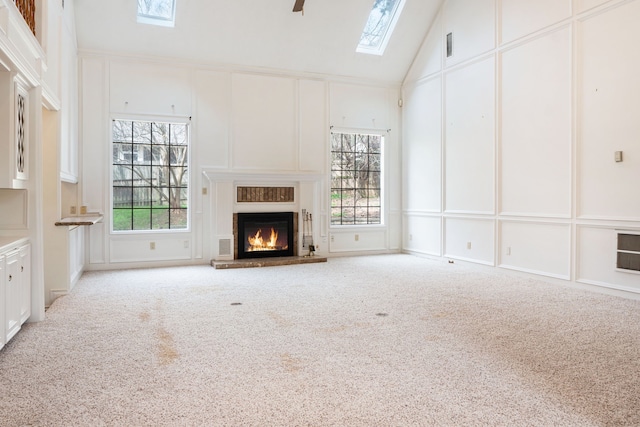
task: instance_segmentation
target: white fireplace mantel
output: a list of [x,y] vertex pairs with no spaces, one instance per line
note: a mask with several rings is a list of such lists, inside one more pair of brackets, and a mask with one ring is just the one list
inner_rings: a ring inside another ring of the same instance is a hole
[[[233,252],[228,252],[229,242],[233,243],[233,214],[240,211],[247,212],[270,211],[293,211],[300,212],[304,209],[314,215],[314,235],[323,237],[327,235],[328,205],[327,197],[323,197],[327,183],[325,175],[316,173],[277,171],[244,171],[236,169],[232,171],[215,169],[203,169],[203,193],[209,200],[204,203],[205,209],[204,216],[206,235],[210,236],[210,255],[212,260],[226,260],[233,259]],[[238,203],[236,199],[238,186],[294,186],[294,202],[246,202]]]

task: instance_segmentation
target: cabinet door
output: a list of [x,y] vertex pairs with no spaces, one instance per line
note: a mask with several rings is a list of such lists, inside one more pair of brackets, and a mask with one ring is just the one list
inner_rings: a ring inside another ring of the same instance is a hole
[[6,266],[5,281],[6,285],[5,316],[6,341],[9,341],[18,331],[21,325],[20,318],[21,304],[20,263],[20,255],[19,251],[11,251],[6,256]]
[[20,248],[19,252],[20,266],[20,324],[24,323],[31,315],[31,268],[30,245],[28,244]]
[[29,158],[28,154],[29,142],[29,94],[26,86],[20,82],[16,77],[15,90],[15,134],[14,138],[15,148],[15,178],[19,180],[27,180],[29,176],[28,174]]

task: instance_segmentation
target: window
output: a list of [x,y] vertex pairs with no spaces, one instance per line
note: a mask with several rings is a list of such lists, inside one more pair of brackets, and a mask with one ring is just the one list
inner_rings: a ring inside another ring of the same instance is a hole
[[173,27],[175,23],[175,0],[138,0],[137,13],[137,21],[140,23],[163,26]]
[[405,0],[375,0],[374,4],[364,28],[356,52],[381,55],[385,52],[384,51],[403,8]]
[[384,138],[378,134],[331,133],[331,225],[352,225],[381,224],[381,206],[382,150]]
[[188,229],[188,150],[189,146],[188,125],[184,123],[172,123],[124,120],[114,120],[112,131],[112,148],[113,152],[112,175],[112,231]]

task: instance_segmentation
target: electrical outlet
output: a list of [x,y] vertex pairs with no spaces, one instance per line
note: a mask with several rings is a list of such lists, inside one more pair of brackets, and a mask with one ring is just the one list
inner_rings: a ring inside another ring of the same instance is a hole
[[354,239],[355,237],[355,241],[359,241],[359,235],[357,234],[355,234]]
[[208,190],[206,189],[208,188],[204,187],[202,189],[202,195],[207,195]]
[[511,255],[511,247],[507,247],[506,250],[506,255]]
[[71,215],[75,215],[76,213],[76,206],[71,206],[70,209],[70,213]]
[[412,241],[413,239],[413,238],[412,234],[409,234],[409,240]]
[[155,242],[150,242],[150,248],[151,250],[155,250],[156,249],[156,245]]
[[185,249],[188,248],[189,248],[189,241],[187,240],[186,239],[183,243]]
[[467,249],[470,250],[471,248],[471,242],[467,242]]
[[81,206],[80,209],[80,213],[81,215],[85,215],[87,212],[87,206]]
[[621,151],[616,151],[615,154],[615,162],[622,162],[623,160],[623,152]]

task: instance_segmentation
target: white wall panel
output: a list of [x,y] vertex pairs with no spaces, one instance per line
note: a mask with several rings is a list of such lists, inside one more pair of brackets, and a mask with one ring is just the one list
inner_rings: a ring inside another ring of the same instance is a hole
[[190,71],[185,68],[171,67],[164,64],[111,62],[110,67],[110,112],[122,114],[148,114],[189,117],[192,115]]
[[295,79],[255,75],[234,74],[232,78],[232,148],[233,167],[243,169],[296,171],[298,157],[296,123],[296,92]]
[[441,217],[434,217],[411,215],[406,215],[404,219],[405,223],[404,242],[404,249],[409,251],[432,255],[441,256],[442,222]]
[[414,60],[405,79],[405,83],[412,82],[439,71],[442,69],[442,50],[443,46],[442,23],[441,15],[438,16],[431,27],[423,45]]
[[572,153],[571,128],[572,120],[572,91],[571,30],[567,27],[502,53],[502,61],[501,180],[501,209],[503,213],[526,215],[561,216],[571,216],[571,175]]
[[495,0],[450,0],[445,2],[444,9],[444,34],[452,33],[453,41],[453,55],[445,59],[446,66],[450,66],[495,48]]
[[403,107],[404,121],[403,147],[404,167],[404,181],[403,190],[405,210],[414,211],[420,211],[441,212],[442,168],[441,164],[442,150],[442,78],[436,78],[414,86],[407,90]]
[[578,249],[577,270],[577,280],[585,283],[606,286],[621,289],[629,289],[640,293],[640,275],[629,272],[621,272],[616,270],[616,256],[617,234],[616,230],[612,228],[601,228],[585,226],[579,226],[577,230],[577,245]]
[[387,231],[382,229],[372,230],[361,229],[361,230],[350,231],[330,232],[329,252],[333,253],[348,252],[383,251],[387,249]]
[[457,218],[445,218],[445,252],[444,256],[454,258],[471,261],[483,264],[494,265],[494,242],[495,228],[493,220]]
[[502,267],[565,279],[570,279],[571,259],[571,226],[567,224],[551,224],[520,222],[502,222],[500,232],[500,243],[501,251],[498,264]]
[[495,121],[494,83],[495,75],[494,59],[491,57],[449,73],[446,76],[446,96],[445,119],[446,126],[445,145],[445,182],[445,210],[452,212],[494,213]]
[[109,226],[103,222],[97,223],[89,227],[89,264],[102,264],[107,262],[105,255],[105,241],[104,237]]
[[101,59],[84,58],[81,62],[81,76],[82,86],[80,100],[82,114],[81,119],[81,142],[82,146],[81,173],[82,203],[87,205],[89,211],[108,212],[108,199],[104,193],[109,174],[107,169],[110,162],[108,157],[110,152],[108,145],[109,126],[108,115],[104,110],[109,101],[104,98],[108,95],[104,87],[106,79],[106,62]]
[[502,32],[502,42],[506,43],[556,23],[571,16],[571,0],[501,0]]
[[197,149],[198,162],[201,166],[214,167],[228,167],[229,159],[229,123],[230,113],[229,108],[231,100],[230,88],[231,74],[227,73],[202,70],[195,71],[194,88],[196,109],[193,121],[192,143]]
[[[640,50],[637,45],[640,35],[638,20],[640,16],[640,1],[634,1],[588,19],[582,23],[582,49],[579,55],[582,80],[580,91],[582,102],[582,114],[580,118],[579,175],[579,214],[584,217],[602,217],[640,220],[640,198],[637,193],[640,180],[640,81]],[[623,162],[618,163],[613,160],[615,151],[623,151]]]
[[322,172],[326,170],[328,149],[327,96],[326,98],[327,88],[326,83],[320,81],[302,80],[299,83],[299,119],[300,127],[299,132],[300,160],[299,162],[300,170],[309,171]]
[[25,190],[6,189],[0,188],[0,230],[28,229],[28,192]]
[[[134,236],[122,238],[118,237],[112,237],[110,243],[110,262],[115,263],[144,262],[153,261],[186,260],[191,259],[190,239],[190,235],[186,234],[183,239],[179,236],[174,236],[168,237],[164,236],[148,237],[143,238]],[[151,243],[155,243],[155,249],[151,249]]]
[[389,107],[389,97],[387,89],[378,87],[333,83],[330,86],[330,125],[340,128],[383,129],[388,129],[390,126]]

